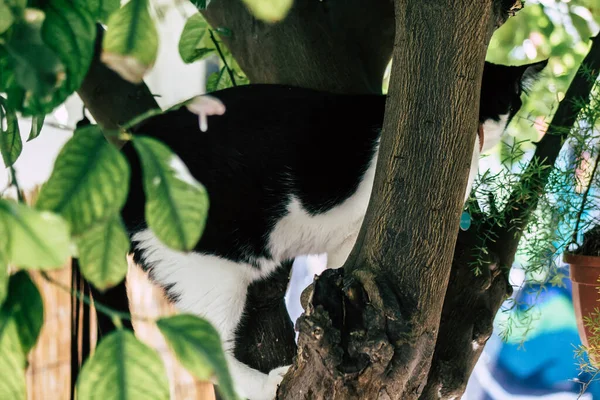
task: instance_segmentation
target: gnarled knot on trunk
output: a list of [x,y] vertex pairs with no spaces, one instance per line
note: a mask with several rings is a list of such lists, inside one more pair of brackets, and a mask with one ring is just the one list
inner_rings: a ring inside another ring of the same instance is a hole
[[409,333],[413,331],[410,319],[403,316],[401,305],[389,283],[377,278],[376,274],[364,269],[354,271],[350,274],[341,269],[324,271],[302,295],[305,312],[297,321],[296,328],[299,332],[298,351],[295,362],[279,388],[282,393],[286,393],[286,399],[315,399],[319,398],[336,399],[392,398],[386,389],[388,382],[392,386],[397,372],[394,362],[404,358],[397,354],[397,349],[420,348],[421,338],[413,338]]

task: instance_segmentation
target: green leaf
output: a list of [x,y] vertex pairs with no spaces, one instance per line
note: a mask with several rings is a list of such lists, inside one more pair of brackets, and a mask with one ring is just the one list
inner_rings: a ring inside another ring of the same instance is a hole
[[53,171],[48,181],[42,187],[36,205],[39,209],[52,211],[64,217],[70,224],[74,235],[80,234],[96,223],[108,220],[122,208],[127,196],[129,181],[129,167],[125,158],[116,148],[108,143],[98,125],[90,125],[77,130],[74,135],[65,145],[59,154],[55,163]]
[[84,7],[69,0],[49,0],[44,9],[46,17],[42,27],[42,37],[47,46],[56,53],[66,68],[66,76],[50,100],[31,99],[30,103],[26,105],[26,113],[35,115],[47,113],[65,101],[67,97],[80,87],[87,72],[92,59],[96,34],[96,27],[94,19]]
[[180,250],[191,250],[198,241],[204,229],[209,204],[207,192],[200,183],[194,179],[181,159],[166,146],[157,140],[148,137],[136,136],[133,141],[135,148],[140,156],[143,172],[143,182],[146,195],[145,216],[149,226],[159,239],[168,246]]
[[198,13],[194,15],[187,20],[180,38],[178,47],[180,56],[185,63],[191,63],[202,59],[215,52],[214,44],[211,42],[209,31],[209,26],[202,15]]
[[0,0],[0,34],[4,33],[10,28],[14,21],[14,16],[11,8],[8,4],[6,0]]
[[120,7],[120,0],[81,0],[78,2],[87,7],[93,17],[94,18],[101,23],[106,24],[109,18],[113,12],[117,11]]
[[[15,110],[9,107],[6,100],[0,96],[0,152],[6,167],[12,166],[16,161],[21,153],[22,149],[22,142],[19,129],[18,121]],[[2,129],[4,119],[6,119],[6,130]]]
[[9,259],[10,243],[10,237],[8,225],[6,223],[3,219],[0,219],[0,307],[1,307],[6,298],[8,290],[9,275],[8,268]]
[[279,22],[286,17],[293,4],[293,0],[243,0],[243,1],[255,17],[269,23]]
[[98,289],[104,290],[115,285],[123,280],[127,272],[127,256],[129,249],[129,239],[119,215],[116,215],[106,222],[93,227],[82,235],[77,242],[78,247],[81,270],[84,276]]
[[37,342],[44,320],[44,308],[41,296],[36,286],[27,272],[21,271],[11,276],[9,283],[8,296],[0,312],[0,341],[3,333],[2,326],[8,326],[11,320],[15,323],[18,333],[19,340],[23,354],[27,355]]
[[220,71],[212,73],[208,78],[206,86],[207,88],[207,92],[211,92],[228,88],[233,86],[233,83],[229,74],[227,71],[226,67],[222,67]]
[[0,306],[2,305],[5,300],[7,296],[9,277],[8,267],[8,263],[6,262],[1,261],[0,264]]
[[141,342],[129,331],[120,329],[102,339],[94,354],[84,365],[77,381],[76,390],[78,400],[97,399],[128,400],[138,400],[169,399],[169,386],[164,365],[156,351]]
[[10,240],[9,247],[9,262],[20,267],[31,269],[45,269],[62,268],[70,256],[70,239],[67,224],[59,217],[51,213],[37,211],[24,205],[0,199],[0,219],[8,228]]
[[25,377],[26,357],[23,353],[20,345],[16,325],[11,319],[5,327],[0,326],[0,399],[23,400],[27,399],[26,392],[26,384]]
[[28,142],[38,137],[40,134],[44,123],[45,115],[41,115],[32,117],[31,128],[29,136],[27,140]]
[[158,50],[158,34],[153,21],[149,13],[147,0],[132,0],[110,16],[108,23],[108,28],[103,40],[103,50],[101,60],[118,73],[125,79],[131,82],[137,83],[141,82],[145,73],[155,62]]
[[65,68],[56,53],[43,42],[41,32],[46,13],[37,9],[27,8],[23,20],[15,24],[9,39],[6,44],[7,51],[10,56],[14,70],[15,83],[27,93],[27,97],[35,97],[40,99],[34,101],[45,102],[50,101],[54,93],[65,78]]
[[210,4],[211,0],[192,0],[192,3],[197,9],[202,10],[206,9],[206,7]]
[[232,380],[228,370],[226,360],[218,333],[208,321],[189,314],[159,319],[156,324],[165,338],[169,346],[183,366],[197,378],[201,380],[208,380],[213,376],[217,376],[218,384],[217,388],[224,399],[230,400],[237,399]]

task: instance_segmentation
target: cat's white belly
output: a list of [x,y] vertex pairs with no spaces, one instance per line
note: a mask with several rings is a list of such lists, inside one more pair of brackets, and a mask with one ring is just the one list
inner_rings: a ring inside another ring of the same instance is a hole
[[278,221],[269,236],[269,250],[276,263],[302,255],[328,253],[336,252],[338,248],[344,244],[349,237],[356,237],[365,215],[373,186],[378,151],[376,151],[369,166],[355,192],[345,201],[322,214],[312,215],[305,210],[298,198],[292,196],[287,207],[288,213]]

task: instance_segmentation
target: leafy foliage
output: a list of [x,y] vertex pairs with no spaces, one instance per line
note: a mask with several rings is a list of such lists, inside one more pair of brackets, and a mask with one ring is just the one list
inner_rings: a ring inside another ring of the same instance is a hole
[[20,272],[10,277],[9,294],[7,299],[0,309],[0,398],[15,399],[26,399],[25,376],[24,372],[27,354],[37,341],[43,322],[43,302],[36,286],[25,272]]
[[84,365],[77,381],[77,399],[81,400],[109,398],[119,400],[131,400],[144,399],[155,400],[169,400],[169,388],[164,366],[158,354],[152,349],[138,340],[130,331],[119,329],[101,340],[95,352]]
[[10,280],[7,300],[3,305],[0,311],[0,326],[4,326],[10,322],[14,322],[18,333],[19,341],[23,354],[27,354],[33,347],[36,343],[42,327],[44,318],[44,309],[41,296],[36,286],[26,272],[21,271],[13,275]]
[[58,156],[51,176],[47,183],[42,187],[36,206],[39,210],[49,210],[61,215],[69,222],[73,234],[80,235],[95,224],[109,220],[121,209],[126,199],[129,183],[129,167],[123,155],[115,148],[108,143],[99,127],[94,124],[77,130],[72,138],[64,147]]
[[210,38],[209,26],[201,14],[195,14],[187,20],[183,31],[179,41],[179,52],[182,59],[185,63],[190,63],[201,60],[212,54],[214,54],[216,50]]
[[233,387],[233,383],[228,373],[226,360],[221,346],[221,342],[218,333],[207,321],[194,316],[184,314],[158,320],[157,325],[172,350],[184,367],[190,371],[195,377],[201,380],[207,380],[216,375],[218,382],[218,389],[224,399],[233,400],[237,398]]
[[0,199],[0,221],[7,227],[8,235],[8,259],[10,263],[24,268],[37,269],[42,268],[46,269],[62,267],[66,262],[70,254],[70,240],[68,228],[64,221],[59,217],[49,212],[40,212],[23,205]]
[[158,51],[158,34],[149,13],[147,0],[131,0],[111,16],[108,22],[108,29],[103,42],[103,48],[102,59],[106,64],[117,72],[125,79],[135,83],[141,82],[146,71],[154,64]]
[[208,209],[208,196],[203,186],[194,179],[181,159],[162,143],[150,137],[139,136],[134,139],[134,145],[140,156],[143,169],[144,181],[144,188],[146,195],[146,206],[145,213],[148,224],[159,239],[172,248],[182,250],[189,250],[193,248],[201,236],[204,227]]
[[[0,150],[5,166],[12,166],[18,158],[22,150],[22,143],[19,130],[18,122],[15,110],[10,108],[5,99],[0,96]],[[5,118],[6,122],[6,129],[1,128]]]
[[0,327],[0,398],[7,399],[22,400],[26,400],[26,389],[25,374],[26,356],[20,349],[18,334],[15,322],[10,319],[4,326]]
[[123,280],[127,272],[127,255],[129,251],[129,239],[122,222],[120,216],[116,215],[105,222],[94,226],[82,234],[77,241],[80,257],[80,263],[81,271],[85,278],[97,288],[103,290],[113,286],[117,284]]

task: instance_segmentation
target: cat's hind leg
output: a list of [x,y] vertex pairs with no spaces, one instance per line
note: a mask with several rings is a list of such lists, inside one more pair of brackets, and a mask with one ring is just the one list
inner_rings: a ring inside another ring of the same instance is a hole
[[219,332],[224,349],[228,357],[228,362],[234,383],[239,394],[250,400],[270,400],[275,397],[277,388],[287,369],[277,368],[267,375],[236,360],[233,356],[236,329],[240,323],[246,300],[248,286],[261,275],[255,267],[242,263],[238,263],[211,255],[195,253],[183,253],[170,249],[160,242],[148,229],[134,235],[133,240],[138,258],[142,265],[149,273],[151,279],[163,287],[181,312],[194,314],[207,319]]

